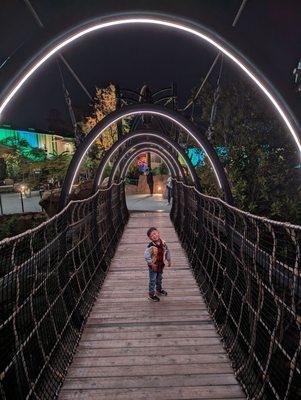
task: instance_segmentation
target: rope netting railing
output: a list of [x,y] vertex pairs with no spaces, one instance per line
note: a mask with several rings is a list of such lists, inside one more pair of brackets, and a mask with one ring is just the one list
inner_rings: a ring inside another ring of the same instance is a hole
[[54,399],[57,395],[80,338],[86,320],[109,266],[128,218],[128,211],[126,207],[124,185],[121,183],[99,191],[88,199],[70,202],[66,208],[53,218],[34,229],[18,236],[0,241],[0,398],[4,400],[13,399]]
[[174,199],[171,216],[180,239],[188,255],[193,272],[232,362],[237,377],[249,399],[265,399],[292,400],[301,399],[301,278],[300,249],[301,227],[274,221],[252,215],[230,206],[219,199],[203,195],[194,188],[174,180]]

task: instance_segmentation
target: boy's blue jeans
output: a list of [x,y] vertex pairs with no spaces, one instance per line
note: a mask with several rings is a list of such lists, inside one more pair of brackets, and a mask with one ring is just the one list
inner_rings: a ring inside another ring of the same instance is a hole
[[163,272],[158,272],[149,267],[149,293],[150,295],[154,295],[155,294],[155,290],[160,291],[162,288],[162,276]]

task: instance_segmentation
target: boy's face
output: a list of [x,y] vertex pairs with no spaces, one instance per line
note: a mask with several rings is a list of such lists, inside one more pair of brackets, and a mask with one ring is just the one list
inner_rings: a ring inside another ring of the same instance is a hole
[[160,234],[158,230],[153,230],[155,231],[152,231],[150,235],[150,239],[153,241],[158,241],[160,238]]

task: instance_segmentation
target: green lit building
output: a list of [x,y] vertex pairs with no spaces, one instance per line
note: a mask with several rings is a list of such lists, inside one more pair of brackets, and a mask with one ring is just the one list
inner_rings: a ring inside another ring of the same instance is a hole
[[27,147],[31,149],[38,148],[43,149],[48,158],[53,154],[60,154],[64,152],[73,153],[75,148],[74,143],[74,139],[69,137],[65,137],[53,132],[43,131],[37,131],[34,129],[29,128],[25,130],[19,129],[15,129],[8,125],[0,126],[0,157],[11,147],[13,142],[17,148],[19,143],[23,144],[19,149],[21,152],[24,145],[27,141]]

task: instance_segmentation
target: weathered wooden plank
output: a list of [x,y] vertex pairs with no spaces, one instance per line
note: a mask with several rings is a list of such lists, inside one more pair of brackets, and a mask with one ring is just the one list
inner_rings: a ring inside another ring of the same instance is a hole
[[[188,301],[192,301],[199,298],[199,294],[192,295],[188,295],[184,297],[180,296],[180,293],[172,294],[172,293],[167,296],[173,301],[177,301],[176,300],[184,302],[186,298]],[[103,304],[107,302],[111,304],[112,303],[119,303],[121,298],[123,297],[122,294],[114,296],[109,296],[111,295],[107,294],[104,296],[100,295],[99,298],[99,302],[100,300]],[[144,301],[148,301],[146,297],[147,296],[140,295],[140,297],[137,295],[133,295],[126,298],[126,302],[131,303],[131,302]],[[159,304],[155,304],[151,303],[153,307],[159,307]]]
[[[140,302],[146,302],[150,303],[154,307],[159,307],[159,304],[154,304],[148,301],[147,297],[148,291],[148,287],[145,287],[145,292],[141,294],[131,293],[113,293],[109,291],[100,295],[99,299],[103,302],[108,299],[110,303],[115,302],[120,302],[120,299],[124,298],[124,302],[136,302],[140,300]],[[165,286],[167,291],[169,289],[168,296],[171,302],[177,300],[183,303],[186,299],[190,301],[198,300],[200,295],[199,293],[190,293],[186,296],[182,296],[181,289],[173,291],[171,291],[169,287]],[[163,298],[162,302],[165,300]]]
[[61,400],[141,400],[188,400],[224,400],[233,399],[240,400],[245,399],[240,389],[237,385],[229,385],[225,386],[219,386],[213,387],[211,386],[193,387],[148,388],[133,388],[125,390],[126,389],[94,389],[77,391],[71,390],[63,390],[62,393]]
[[111,366],[113,367],[106,366],[102,367],[98,366],[88,367],[80,367],[73,365],[68,374],[68,379],[73,379],[78,378],[82,379],[86,378],[109,377],[129,377],[159,375],[161,376],[166,375],[179,375],[188,374],[192,375],[209,374],[232,374],[231,366],[227,363],[195,364],[178,364],[170,363],[172,364],[165,365],[157,364],[154,369],[154,365],[147,365],[147,364],[135,366],[131,365],[119,366]]
[[118,340],[105,340],[85,341],[81,341],[78,348],[103,348],[128,347],[144,347],[144,348],[156,346],[158,349],[167,345],[172,346],[200,346],[216,344],[220,343],[220,339],[215,337],[183,338],[169,338],[162,338],[149,339]]
[[[181,311],[188,310],[206,310],[206,306],[205,303],[191,302],[185,302],[167,303],[167,304],[162,301],[160,304],[160,308],[164,310],[177,310]],[[109,310],[116,311],[116,303],[114,304],[96,304],[93,309],[94,310],[108,312]],[[148,305],[144,303],[142,304],[140,300],[134,304],[132,302],[132,306],[135,307],[135,310],[138,311],[152,310],[152,305],[150,304]],[[121,300],[118,304],[118,311],[124,311],[122,310],[128,311],[128,304]],[[145,295],[144,291],[140,294]]]
[[99,333],[119,333],[123,334],[140,332],[147,333],[147,332],[151,334],[153,332],[158,333],[162,333],[169,332],[174,333],[179,331],[183,332],[187,332],[186,338],[190,334],[188,333],[194,332],[196,333],[200,331],[211,330],[216,331],[212,323],[208,322],[194,324],[190,323],[170,325],[155,325],[151,324],[146,326],[135,324],[131,326],[127,326],[119,324],[115,324],[108,327],[104,325],[95,325],[88,322],[85,326],[85,330],[83,335],[90,332]]
[[[104,340],[110,340],[112,341],[118,339],[124,340],[135,339],[155,339],[183,338],[187,338],[187,331],[172,331],[152,332],[145,331],[143,332],[115,333],[110,332],[108,333],[99,332],[99,328],[97,331],[88,332],[84,332],[82,337],[81,342],[89,341]],[[215,330],[204,330],[200,329],[192,333],[194,338],[201,337],[214,337],[219,338]],[[193,337],[190,333],[189,338]]]
[[113,356],[101,357],[95,356],[92,361],[90,357],[75,357],[71,368],[75,366],[97,367],[114,366],[134,365],[138,366],[149,365],[161,365],[178,364],[182,365],[189,364],[209,364],[221,364],[226,363],[230,368],[227,355],[225,354],[211,354],[181,354],[169,355],[163,354],[136,356],[132,356],[128,355],[124,356]]
[[[126,356],[124,355],[133,356],[146,355],[146,349],[143,347],[139,347],[125,348],[127,347],[118,348],[113,348],[89,349],[84,348],[80,349],[77,353],[75,357],[103,357]],[[160,355],[179,355],[183,354],[187,355],[192,354],[225,354],[224,350],[220,344],[216,345],[190,346],[177,346],[179,347],[170,346],[160,347]],[[158,355],[158,350],[157,345],[153,347],[147,347],[147,355]]]
[[116,319],[120,318],[124,319],[125,318],[135,318],[139,319],[144,318],[161,316],[166,317],[173,316],[182,317],[188,317],[185,319],[196,316],[199,317],[208,316],[208,311],[203,309],[191,310],[183,310],[185,311],[177,310],[163,309],[159,311],[153,308],[154,309],[148,309],[144,311],[140,311],[136,310],[131,312],[129,311],[117,312],[120,310],[111,311],[108,313],[102,311],[96,310],[91,312],[91,318],[101,318],[105,319],[110,318],[116,318]]
[[[157,322],[165,322],[166,320],[166,316],[156,316],[152,317],[150,316],[147,318],[117,318],[89,318],[90,323],[114,323],[118,322],[120,323],[129,322],[133,323],[152,322],[156,323]],[[193,316],[188,319],[191,321],[210,321],[210,319],[209,315],[203,315],[201,316]],[[171,322],[178,321],[182,321],[180,320],[186,321],[188,317],[184,316],[180,317],[181,316],[168,316],[168,320]]]
[[171,387],[176,386],[180,387],[191,386],[206,386],[210,385],[212,386],[237,384],[234,374],[214,374],[186,375],[183,370],[183,375],[170,375],[162,376],[158,375],[146,376],[126,376],[126,378],[121,379],[118,377],[110,377],[106,378],[98,377],[91,377],[87,379],[83,378],[83,377],[75,379],[66,379],[64,383],[65,389],[76,389],[115,388],[121,388],[125,389],[130,388],[136,388],[140,387],[145,388],[156,387],[154,388],[165,387]]

